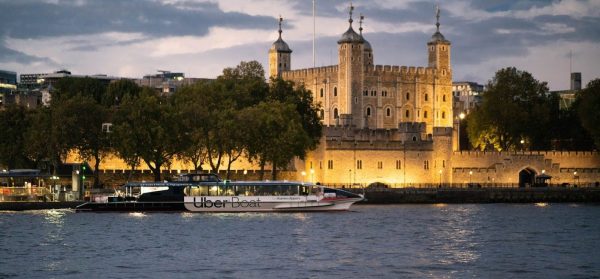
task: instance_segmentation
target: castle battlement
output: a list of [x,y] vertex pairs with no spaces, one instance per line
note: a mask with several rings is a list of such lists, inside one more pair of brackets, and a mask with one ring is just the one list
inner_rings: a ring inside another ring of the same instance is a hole
[[402,66],[384,65],[374,65],[367,68],[367,71],[371,71],[375,73],[395,73],[399,74],[420,75],[432,76],[437,74],[437,69],[429,67]]
[[339,70],[337,65],[333,65],[331,66],[325,66],[313,68],[301,69],[286,71],[282,73],[283,77],[286,78],[298,78],[307,77],[311,75],[321,74],[328,73],[335,73]]

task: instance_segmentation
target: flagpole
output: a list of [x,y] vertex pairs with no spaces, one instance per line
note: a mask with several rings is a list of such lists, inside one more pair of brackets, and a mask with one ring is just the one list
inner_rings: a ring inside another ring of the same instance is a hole
[[315,46],[316,28],[316,21],[315,16],[316,18],[315,5],[315,0],[312,1],[313,7],[313,42],[312,46],[313,50],[313,68],[316,67],[316,63]]

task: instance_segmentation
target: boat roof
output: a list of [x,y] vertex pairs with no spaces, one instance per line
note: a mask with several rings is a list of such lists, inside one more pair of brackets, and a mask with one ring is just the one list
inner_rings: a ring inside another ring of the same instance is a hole
[[227,185],[234,186],[238,185],[267,186],[290,185],[297,185],[316,186],[312,183],[293,181],[205,181],[201,182],[129,182],[122,186],[125,187],[180,187],[195,186],[206,185],[210,186],[215,185]]

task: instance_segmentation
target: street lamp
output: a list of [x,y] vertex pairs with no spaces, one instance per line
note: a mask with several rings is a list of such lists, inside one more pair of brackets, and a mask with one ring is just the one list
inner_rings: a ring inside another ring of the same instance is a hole
[[301,172],[302,178],[303,183],[305,180],[306,172],[304,171]]
[[574,185],[577,185],[578,183],[577,179],[578,181],[577,171],[574,171],[573,176],[574,176],[573,179]]
[[472,182],[472,176],[473,172],[471,171],[469,171],[469,184],[473,183]]
[[244,180],[248,180],[247,179],[246,177],[248,172],[245,168],[243,172],[244,178]]

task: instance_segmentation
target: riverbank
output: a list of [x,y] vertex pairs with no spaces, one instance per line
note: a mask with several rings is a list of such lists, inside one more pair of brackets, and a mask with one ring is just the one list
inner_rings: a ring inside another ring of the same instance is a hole
[[[365,189],[366,200],[362,203],[373,204],[392,204],[415,203],[527,203],[550,202],[600,202],[600,188],[571,188],[549,187],[544,187],[540,188],[399,188],[389,189],[385,188],[377,189]],[[362,190],[355,189],[353,192],[361,193]]]
[[0,202],[0,211],[16,211],[35,210],[58,209],[73,209],[77,206],[83,203],[82,201],[58,202],[27,202],[20,201],[16,202]]

